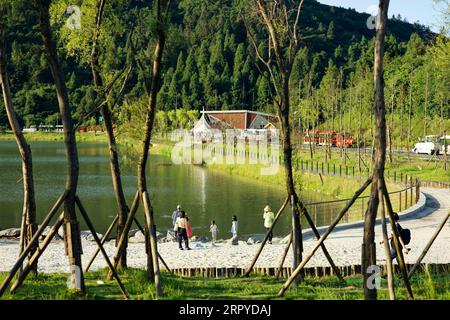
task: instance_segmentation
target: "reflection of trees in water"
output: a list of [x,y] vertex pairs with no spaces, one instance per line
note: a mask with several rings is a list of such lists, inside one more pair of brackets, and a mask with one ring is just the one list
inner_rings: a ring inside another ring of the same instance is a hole
[[193,169],[193,179],[197,188],[198,188],[199,192],[199,201],[201,206],[201,210],[203,214],[206,213],[206,197],[207,199],[206,191],[206,187],[207,173],[206,169],[194,166]]

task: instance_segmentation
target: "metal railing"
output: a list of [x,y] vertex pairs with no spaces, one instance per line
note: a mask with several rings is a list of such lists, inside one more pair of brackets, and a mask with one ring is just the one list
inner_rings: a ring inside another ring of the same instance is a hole
[[[311,217],[316,225],[321,226],[331,224],[341,210],[347,203],[351,199],[341,199],[339,200],[333,200],[309,203],[305,204]],[[395,191],[389,193],[391,202],[394,210],[400,212],[409,208],[418,202],[420,194],[420,184],[418,182],[403,189]],[[369,196],[360,196],[349,210],[340,223],[346,223],[358,221],[363,219],[368,205]],[[380,205],[378,210],[381,210]]]

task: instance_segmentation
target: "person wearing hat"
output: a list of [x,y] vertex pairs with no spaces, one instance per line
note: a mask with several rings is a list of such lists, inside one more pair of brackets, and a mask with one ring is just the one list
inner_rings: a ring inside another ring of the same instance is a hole
[[175,211],[173,212],[172,216],[172,220],[175,234],[175,238],[177,237],[178,231],[176,226],[176,222],[177,220],[181,215],[181,206],[179,205],[177,205],[177,207]]
[[[264,209],[263,220],[264,218],[264,227],[265,227],[268,232],[272,226],[274,218],[274,214],[271,210],[271,209],[267,204],[266,207]],[[268,243],[271,244],[272,244],[273,233],[270,231],[268,239]]]

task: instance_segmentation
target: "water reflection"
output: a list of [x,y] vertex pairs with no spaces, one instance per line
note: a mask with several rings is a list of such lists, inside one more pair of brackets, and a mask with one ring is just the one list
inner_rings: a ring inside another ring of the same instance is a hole
[[[232,215],[237,215],[239,220],[239,234],[244,237],[257,233],[264,233],[262,214],[264,206],[268,204],[275,210],[284,202],[284,194],[280,187],[256,182],[224,173],[211,171],[199,166],[181,165],[172,165],[168,156],[151,155],[148,168],[148,183],[150,196],[158,229],[163,232],[171,228],[171,214],[180,203],[190,216],[195,233],[201,235],[209,235],[210,220],[215,220],[220,230],[219,238],[228,238]],[[107,148],[106,144],[90,143],[79,143],[80,172],[78,194],[99,232],[104,232],[117,212],[109,166]],[[43,219],[64,188],[66,166],[63,142],[32,142],[38,216],[39,222]],[[20,226],[23,192],[21,178],[21,167],[19,155],[14,141],[9,142],[0,142],[0,229]],[[136,169],[131,166],[122,166],[122,179],[125,193],[129,206],[134,196],[137,186]],[[285,235],[290,231],[290,214],[287,208],[274,234]],[[316,194],[307,196],[306,201],[321,200],[325,197]],[[138,212],[139,221],[143,221],[141,211]],[[320,224],[320,212],[316,212]],[[83,229],[87,227],[81,223]]]

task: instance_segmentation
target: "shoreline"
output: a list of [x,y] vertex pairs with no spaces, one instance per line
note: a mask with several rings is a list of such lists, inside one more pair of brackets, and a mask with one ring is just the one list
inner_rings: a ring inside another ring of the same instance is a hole
[[[158,247],[161,255],[170,268],[191,268],[214,267],[246,268],[259,248],[259,244],[248,244],[241,240],[238,245],[230,245],[228,240],[213,247],[210,242],[190,242],[191,251],[179,250],[176,242],[159,243]],[[440,189],[423,189],[427,197],[426,205],[413,214],[399,218],[402,227],[411,229],[412,239],[408,247],[412,248],[409,254],[405,256],[406,263],[415,263],[437,226],[450,209],[450,190]],[[356,226],[333,231],[325,242],[326,246],[336,265],[341,266],[360,264],[362,235],[363,231],[362,227]],[[56,272],[66,272],[68,267],[64,251],[63,241],[52,241],[39,262],[39,272],[51,273]],[[444,227],[422,263],[450,263],[450,220]],[[9,271],[18,256],[18,242],[9,240],[0,240],[0,272]],[[267,243],[255,267],[278,267],[285,245],[275,242],[271,246]],[[146,257],[143,243],[130,243],[128,247],[128,254],[127,258],[129,267],[145,268],[146,262]],[[376,234],[377,264],[385,263],[384,247],[378,243],[382,238],[381,227],[378,223],[376,227]],[[94,242],[82,240],[83,246],[82,264],[85,266],[96,246]],[[306,267],[327,266],[328,263],[322,251],[318,250]],[[305,230],[304,241],[304,255],[308,254],[317,241]],[[92,270],[107,267],[103,257],[99,256],[92,265]],[[114,241],[107,241],[105,245],[105,249],[109,256],[113,256],[115,248]],[[292,266],[292,254],[290,251],[283,266]]]

